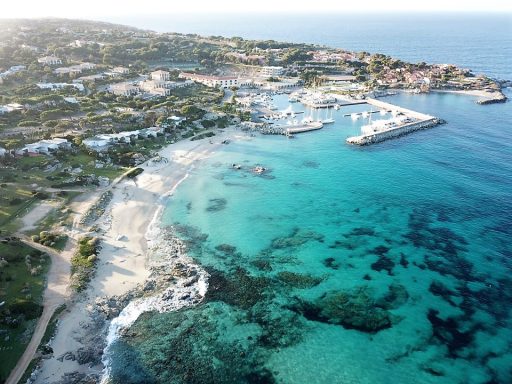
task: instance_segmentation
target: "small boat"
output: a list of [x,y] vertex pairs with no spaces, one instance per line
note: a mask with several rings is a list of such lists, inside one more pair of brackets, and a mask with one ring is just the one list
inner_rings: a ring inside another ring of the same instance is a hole
[[320,120],[322,124],[331,124],[335,122],[335,121],[332,116],[333,112],[332,108],[329,115],[329,113],[327,109],[326,111],[326,115],[324,119]]

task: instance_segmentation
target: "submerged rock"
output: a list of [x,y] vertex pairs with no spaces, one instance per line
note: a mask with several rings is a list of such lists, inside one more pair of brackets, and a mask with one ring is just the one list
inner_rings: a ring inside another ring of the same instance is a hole
[[212,199],[209,199],[209,204],[207,208],[206,207],[206,211],[211,212],[217,212],[222,210],[226,208],[227,202],[228,201],[224,198],[216,198]]
[[249,309],[265,298],[267,289],[271,286],[272,282],[270,279],[263,277],[256,277],[252,276],[244,269],[239,267],[232,273],[227,273],[211,268],[206,268],[209,275],[209,287],[205,297],[205,301],[222,301],[228,304],[244,309]]
[[379,256],[378,260],[375,262],[371,264],[371,268],[376,271],[381,272],[379,271],[385,270],[387,271],[389,275],[393,275],[392,270],[394,268],[395,264],[389,257],[385,256]]
[[265,349],[257,348],[260,332],[259,328],[248,321],[245,311],[234,308],[222,303],[208,303],[194,308],[161,314],[144,314],[133,327],[136,335],[122,340],[117,346],[115,352],[118,357],[112,367],[112,384],[148,383],[177,384],[274,383],[275,379],[272,372],[263,366]]
[[460,350],[468,346],[473,340],[475,331],[469,330],[465,332],[458,330],[462,328],[455,318],[451,317],[444,320],[438,317],[439,311],[432,309],[430,309],[427,316],[433,328],[433,337],[443,344],[447,346],[450,357],[457,357]]
[[279,272],[277,276],[279,280],[288,285],[292,287],[297,288],[304,289],[313,287],[319,284],[323,281],[323,278],[313,276],[309,274],[302,274],[285,271]]
[[388,311],[381,307],[379,303],[370,296],[366,287],[356,289],[347,291],[334,291],[328,292],[314,302],[299,301],[294,305],[290,309],[300,313],[309,320],[341,325],[347,329],[354,329],[365,332],[374,333],[392,326],[392,316]]
[[273,239],[271,244],[271,248],[276,249],[281,249],[297,247],[302,245],[310,241],[324,242],[324,235],[313,231],[306,230],[302,230],[296,227],[289,236],[283,237],[278,237]]
[[340,269],[339,268],[339,264],[336,260],[336,259],[332,257],[329,257],[323,260],[324,267],[325,266],[334,270]]
[[218,251],[223,253],[227,255],[232,255],[236,253],[237,248],[234,246],[227,244],[221,244],[217,246],[214,248]]
[[256,268],[261,271],[266,271],[266,272],[274,270],[273,269],[271,264],[268,260],[262,259],[257,259],[250,262]]

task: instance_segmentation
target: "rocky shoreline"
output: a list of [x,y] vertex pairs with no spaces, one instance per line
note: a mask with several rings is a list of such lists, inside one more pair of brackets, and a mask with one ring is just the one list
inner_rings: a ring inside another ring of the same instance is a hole
[[[83,369],[65,373],[55,384],[90,384],[100,382],[105,372],[105,353],[108,347],[107,340],[112,321],[122,314],[123,309],[135,301],[153,300],[156,305],[147,307],[149,310],[166,311],[178,309],[184,306],[195,305],[202,301],[203,296],[197,286],[201,279],[207,277],[205,272],[201,271],[186,255],[186,246],[181,240],[174,236],[172,228],[168,228],[161,231],[161,236],[158,240],[153,242],[153,246],[150,252],[156,252],[160,255],[165,254],[165,259],[151,266],[149,279],[123,295],[97,298],[85,306],[88,320],[80,324],[80,336],[76,339],[82,346],[75,350],[70,350],[55,358],[59,361],[70,360],[76,362]],[[53,356],[51,341],[43,347],[42,360],[47,359]],[[122,337],[130,336],[129,324],[125,327],[120,327],[117,334]],[[27,382],[32,383],[37,379],[37,368]]]
[[491,98],[483,98],[476,101],[477,104],[483,105],[499,103],[503,103],[507,101],[507,97],[502,93],[500,91],[497,95]]

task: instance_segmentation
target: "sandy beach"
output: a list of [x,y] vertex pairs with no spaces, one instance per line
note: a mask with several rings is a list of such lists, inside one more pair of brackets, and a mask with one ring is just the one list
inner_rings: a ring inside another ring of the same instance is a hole
[[65,354],[74,353],[83,346],[82,340],[91,332],[86,328],[92,324],[90,312],[98,298],[102,298],[122,295],[144,283],[149,275],[149,264],[147,258],[147,233],[150,225],[162,209],[165,201],[161,196],[169,193],[185,178],[189,171],[221,146],[223,140],[241,138],[244,134],[234,128],[226,128],[213,138],[194,141],[184,140],[168,146],[159,152],[161,157],[168,160],[156,163],[149,161],[140,166],[145,171],[135,179],[124,179],[112,188],[113,196],[103,216],[96,222],[105,232],[101,237],[101,251],[98,256],[99,260],[95,275],[85,293],[79,295],[68,307],[61,317],[56,334],[51,344],[54,352],[50,358],[43,360],[34,383],[50,383],[60,380],[65,373],[76,372],[86,373],[99,371],[102,366],[79,365],[75,358],[67,359]]

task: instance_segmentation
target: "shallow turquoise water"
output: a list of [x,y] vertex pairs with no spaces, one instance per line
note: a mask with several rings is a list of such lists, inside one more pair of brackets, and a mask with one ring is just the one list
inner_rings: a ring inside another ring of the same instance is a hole
[[[362,123],[341,115],[369,108],[363,106],[344,108],[336,113],[336,123],[290,140],[276,136],[259,136],[231,142],[193,171],[171,198],[162,218],[164,224],[176,226],[177,234],[189,243],[189,253],[212,274],[209,293],[203,305],[173,313],[143,315],[132,328],[137,336],[119,341],[120,350],[130,351],[130,359],[118,359],[112,376],[124,382],[229,383],[233,382],[334,383],[512,383],[512,334],[510,304],[512,297],[511,256],[512,192],[512,147],[510,143],[512,112],[510,104],[478,106],[471,97],[447,94],[414,95],[400,94],[385,101],[444,118],[448,124],[362,149],[346,145],[343,139],[357,132]],[[127,364],[145,374],[126,379]],[[259,164],[270,169],[263,175],[255,175],[250,169]],[[277,98],[281,107],[287,106],[286,98]],[[242,164],[242,170],[232,169],[232,163]]]

